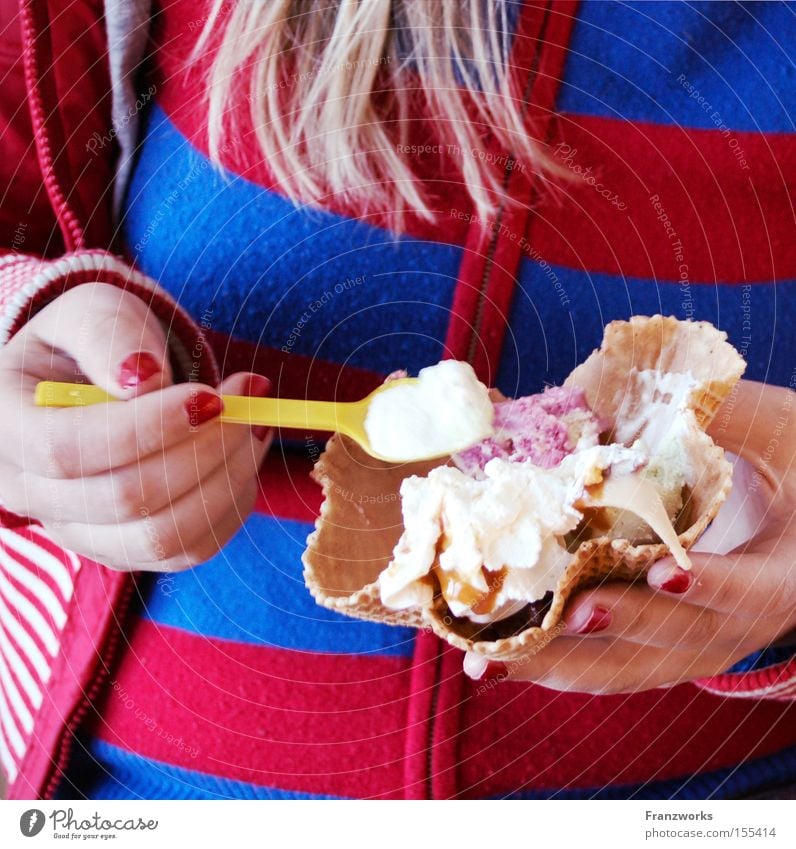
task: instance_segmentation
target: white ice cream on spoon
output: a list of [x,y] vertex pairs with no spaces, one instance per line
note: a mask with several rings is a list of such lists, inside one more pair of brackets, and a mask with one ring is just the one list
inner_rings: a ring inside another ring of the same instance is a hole
[[364,427],[372,448],[380,455],[395,461],[410,461],[419,457],[436,457],[460,451],[491,436],[494,411],[487,388],[478,380],[470,364],[453,360],[447,360],[421,370],[416,381],[396,385],[377,394],[370,403]]

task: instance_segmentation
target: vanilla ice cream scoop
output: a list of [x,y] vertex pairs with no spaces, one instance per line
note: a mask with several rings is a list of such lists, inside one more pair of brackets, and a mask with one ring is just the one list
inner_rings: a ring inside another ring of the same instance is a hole
[[404,461],[448,455],[467,448],[491,436],[494,410],[487,388],[480,382],[469,364],[453,360],[446,360],[420,371],[416,380],[402,381],[392,389],[388,381],[379,393],[372,398],[364,424],[365,431],[371,446],[377,454],[395,461]]

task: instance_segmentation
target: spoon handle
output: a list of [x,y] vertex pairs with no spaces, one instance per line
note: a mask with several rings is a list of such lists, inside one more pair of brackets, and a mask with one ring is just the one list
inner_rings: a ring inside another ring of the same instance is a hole
[[[357,417],[362,415],[357,403],[343,403],[297,399],[261,398],[243,396],[221,395],[225,407],[220,418],[221,422],[251,425],[261,425],[315,430],[348,432]],[[98,387],[92,385],[43,381],[37,384],[35,392],[35,402],[38,406],[55,407],[73,407],[105,403],[117,400]]]

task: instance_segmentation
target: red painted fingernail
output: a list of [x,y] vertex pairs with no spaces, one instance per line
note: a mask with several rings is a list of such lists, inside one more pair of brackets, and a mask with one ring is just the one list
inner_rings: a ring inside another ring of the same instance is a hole
[[200,391],[190,397],[186,404],[186,408],[189,422],[192,427],[196,427],[217,417],[223,412],[223,403],[220,397],[210,392]]
[[137,352],[128,356],[121,364],[119,370],[119,384],[124,389],[130,389],[146,381],[161,370],[160,362],[151,354],[146,352]]
[[684,593],[691,585],[693,581],[693,575],[687,571],[677,567],[670,576],[660,585],[660,589],[664,591],[679,594]]
[[605,630],[609,625],[611,621],[611,613],[607,608],[600,606],[596,606],[591,609],[588,619],[582,624],[574,629],[574,633],[579,634],[589,634]]
[[[266,397],[270,394],[272,386],[271,381],[263,375],[253,374],[249,376],[248,382],[243,394],[250,397]],[[252,426],[252,433],[255,438],[261,442],[264,442],[271,428],[261,425]]]
[[267,397],[270,393],[272,384],[270,380],[262,375],[252,374],[249,378],[243,394],[250,397]]
[[498,678],[502,680],[508,676],[509,672],[507,664],[499,661],[490,661],[485,672],[483,677],[490,679]]

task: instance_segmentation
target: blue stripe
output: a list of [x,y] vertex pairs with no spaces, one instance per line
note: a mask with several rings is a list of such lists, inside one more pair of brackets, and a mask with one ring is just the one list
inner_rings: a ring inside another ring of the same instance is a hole
[[93,739],[86,745],[75,747],[75,755],[66,780],[61,783],[55,799],[89,798],[110,800],[125,799],[249,799],[256,800],[333,799],[338,797],[285,790],[222,778],[198,771],[181,768],[135,754],[103,741]]
[[662,314],[708,321],[727,332],[729,340],[747,360],[746,378],[781,385],[793,383],[796,366],[792,329],[796,324],[796,281],[773,284],[694,284],[684,287],[677,283],[621,277],[541,264],[526,258],[519,269],[518,284],[510,314],[511,331],[506,334],[498,375],[498,387],[508,395],[516,396],[538,391],[546,384],[558,384],[600,344],[605,324],[614,319],[626,319],[635,314],[643,315]]
[[796,656],[796,645],[792,645],[771,647],[754,652],[728,669],[727,673],[741,673],[759,670],[790,661]]
[[650,799],[654,800],[673,799],[691,799],[695,800],[740,798],[753,793],[768,790],[774,791],[778,786],[795,784],[796,780],[796,746],[760,759],[752,760],[735,767],[730,767],[669,780],[630,785],[610,786],[601,788],[549,790],[540,791],[524,790],[511,793],[498,798],[515,799]]
[[158,106],[152,106],[126,203],[123,223],[126,246],[142,270],[158,280],[197,320],[203,318],[208,328],[271,347],[386,373],[402,367],[414,372],[441,359],[451,303],[462,252],[461,247],[406,237],[397,238],[384,230],[338,215],[298,208],[279,195],[232,174],[221,174],[183,137]]
[[624,3],[582,2],[570,45],[558,107],[559,111],[710,129],[730,128],[738,131],[793,132],[796,109],[796,68],[793,61],[796,42],[796,18],[792,5],[785,3],[744,4],[720,2],[656,2]]
[[144,616],[155,622],[210,637],[234,640],[244,643],[303,651],[343,654],[372,654],[409,657],[413,650],[415,629],[388,626],[349,618],[317,605],[304,585],[301,558],[306,538],[314,527],[309,524],[254,514],[222,551],[205,564],[183,572],[151,577],[150,587],[145,596]]

